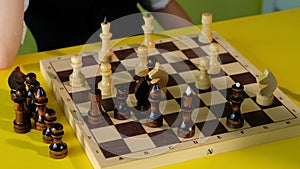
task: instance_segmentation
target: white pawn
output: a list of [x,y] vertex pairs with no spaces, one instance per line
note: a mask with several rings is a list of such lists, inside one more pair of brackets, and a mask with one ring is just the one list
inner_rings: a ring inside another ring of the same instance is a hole
[[196,78],[196,87],[201,90],[207,90],[211,88],[211,84],[209,75],[207,71],[208,64],[208,60],[203,58],[200,61],[200,65],[199,63],[198,67],[200,70],[199,74]]
[[72,87],[80,87],[85,86],[85,76],[86,75],[82,74],[81,70],[82,64],[82,56],[79,54],[77,54],[71,57],[71,65],[73,69],[72,75],[71,73],[69,76],[69,82]]
[[147,47],[144,45],[140,45],[137,50],[137,54],[139,61],[135,68],[135,75],[136,75],[140,77],[146,77],[148,72],[149,72],[148,68],[147,67],[147,60],[148,54]]
[[198,41],[201,43],[211,43],[213,39],[213,37],[211,31],[212,18],[212,14],[207,12],[206,12],[202,14],[202,20],[201,18],[202,27],[201,31],[198,36]]
[[209,54],[208,52],[210,59],[208,73],[211,74],[219,74],[221,70],[221,64],[218,59],[219,51],[219,45],[216,43],[211,43],[209,46]]
[[99,68],[100,70],[100,74],[102,75],[102,79],[98,84],[98,88],[100,89],[103,96],[108,96],[112,95],[112,86],[111,73],[112,75],[111,65],[109,61],[110,56],[106,55],[102,60]]
[[[98,60],[100,61],[102,60],[104,56],[111,56],[111,57],[113,56],[113,52],[110,45],[110,40],[112,36],[112,33],[110,33],[110,29],[111,23],[106,21],[106,17],[104,20],[105,21],[101,23],[102,33],[99,34],[101,35],[99,35],[102,40],[102,46],[98,53]],[[110,59],[111,61],[111,58]]]

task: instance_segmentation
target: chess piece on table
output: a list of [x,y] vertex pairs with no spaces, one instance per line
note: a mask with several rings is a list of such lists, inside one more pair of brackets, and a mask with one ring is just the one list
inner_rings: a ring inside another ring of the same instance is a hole
[[90,104],[90,108],[88,112],[88,124],[92,126],[95,126],[100,124],[104,122],[105,121],[103,115],[104,112],[102,108],[102,99],[101,90],[99,89],[90,90],[89,95]]
[[126,101],[128,97],[128,90],[127,88],[123,86],[119,86],[117,89],[116,100],[114,111],[114,117],[117,119],[121,120],[125,120],[130,118],[130,109],[127,104]]
[[206,60],[202,59],[201,58],[200,64],[198,65],[199,71],[200,69],[199,74],[196,78],[196,84],[195,84],[198,89],[203,90],[207,90],[211,88],[211,80],[208,73],[207,69],[208,65],[207,66]]
[[98,84],[98,88],[100,89],[103,96],[108,96],[112,95],[112,89],[113,91],[112,84],[111,76],[112,74],[111,65],[109,61],[109,57],[110,58],[108,55],[103,58],[100,64],[99,71],[100,69],[100,74],[102,75],[102,79]]
[[142,43],[141,44],[146,46],[148,49],[149,53],[150,53],[154,52],[152,51],[155,47],[155,44],[152,38],[152,32],[154,28],[152,24],[153,16],[149,13],[147,13],[147,14],[143,16],[143,18],[145,23],[146,24],[142,25],[142,28],[144,32],[144,39]]
[[139,61],[135,68],[135,75],[139,77],[143,77],[147,76],[147,74],[149,71],[147,67],[147,63],[148,53],[147,47],[144,45],[140,45],[137,50],[137,54]]
[[50,108],[47,108],[45,112],[45,118],[44,120],[46,124],[46,128],[47,129],[43,130],[43,141],[48,144],[51,144],[53,141],[53,137],[51,135],[51,128],[55,123],[57,119],[56,114],[54,110]]
[[26,98],[27,105],[30,113],[31,113],[31,117],[34,119],[36,119],[37,113],[37,108],[34,103],[34,92],[39,86],[40,88],[40,84],[39,81],[35,80],[36,81],[32,81],[32,82],[27,84],[28,90]]
[[274,99],[274,95],[273,93],[275,90],[277,86],[277,81],[274,75],[267,69],[266,69],[262,75],[260,75],[257,79],[258,84],[259,82],[259,87],[258,92],[256,96],[256,102],[260,105],[264,106],[268,106],[272,104]]
[[156,82],[151,82],[154,83],[150,92],[149,97],[149,101],[151,105],[150,108],[150,112],[147,118],[146,117],[146,122],[149,127],[154,127],[152,128],[161,127],[163,124],[163,119],[162,115],[160,111],[159,105],[162,100],[162,93],[160,89],[160,88]]
[[16,114],[16,118],[13,122],[14,126],[14,131],[17,133],[21,133],[21,134],[29,132],[31,128],[31,123],[29,115],[27,111],[27,108],[26,101],[25,97],[18,97],[14,99],[14,109]]
[[191,118],[191,115],[194,109],[193,101],[194,95],[193,95],[190,87],[188,86],[184,94],[183,95],[181,104],[181,108],[182,122],[178,128],[177,132],[179,137],[184,138],[190,138],[194,136],[195,134],[195,125]]
[[100,61],[106,56],[110,56],[109,61],[110,62],[112,58],[111,57],[113,56],[113,52],[111,47],[110,44],[110,40],[112,36],[112,33],[110,33],[110,29],[111,23],[106,20],[106,17],[105,17],[103,22],[101,23],[102,33],[99,35],[102,40],[102,46],[98,53],[98,60]]
[[[17,66],[11,73],[8,78],[8,84],[11,90],[10,92],[11,96],[11,100],[13,101],[14,99],[22,94],[25,94],[27,92],[26,89],[25,81],[26,75],[21,71],[19,66]],[[21,88],[24,89],[24,93],[20,93],[20,90]],[[16,90],[19,89],[19,91]]]
[[202,14],[201,23],[202,23],[202,27],[201,31],[198,36],[198,41],[201,43],[211,43],[213,41],[213,37],[211,31],[212,18],[212,14],[207,12],[206,12]]
[[76,54],[71,57],[71,65],[73,69],[72,75],[71,73],[69,76],[69,82],[72,87],[80,87],[85,86],[85,75],[81,73],[81,68],[83,64],[82,61],[82,56],[80,54]]
[[239,128],[243,127],[244,121],[244,119],[242,115],[240,110],[241,106],[242,103],[244,99],[242,95],[242,94],[244,87],[243,85],[239,83],[236,83],[232,85],[232,90],[233,94],[229,97],[232,106],[232,110],[231,114],[227,117],[227,123],[226,123],[228,127],[233,128]]
[[59,123],[56,123],[52,125],[51,130],[51,136],[53,137],[53,141],[49,147],[50,151],[50,156],[55,159],[61,159],[67,156],[68,152],[68,148],[67,144],[62,141],[62,138],[64,134],[63,127],[63,125]]
[[208,73],[211,74],[219,74],[221,70],[221,64],[219,60],[218,61],[219,51],[219,44],[215,43],[211,43],[209,46],[209,58],[210,58]]
[[35,126],[37,130],[42,131],[46,129],[46,124],[44,120],[45,118],[46,105],[48,102],[48,98],[46,97],[46,93],[42,87],[38,87],[34,92],[34,103],[38,110],[38,113],[35,122]]

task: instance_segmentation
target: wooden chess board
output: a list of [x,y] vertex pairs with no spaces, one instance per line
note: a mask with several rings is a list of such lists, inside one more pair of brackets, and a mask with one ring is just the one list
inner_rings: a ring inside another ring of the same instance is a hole
[[[216,75],[211,75],[211,89],[203,91],[195,87],[196,78],[199,71],[195,65],[199,63],[200,57],[208,57],[208,44],[202,44],[198,42],[197,35],[193,35],[162,39],[155,41],[156,49],[151,55],[155,56],[169,75],[169,79],[166,90],[166,100],[162,102],[160,107],[163,115],[163,126],[158,128],[151,128],[146,125],[145,116],[135,109],[136,103],[134,92],[134,70],[138,60],[136,52],[137,44],[116,47],[112,48],[115,54],[112,60],[112,81],[115,87],[126,84],[129,90],[128,105],[132,108],[130,120],[118,120],[113,117],[114,101],[115,94],[102,98],[102,106],[105,111],[104,115],[106,122],[94,127],[88,127],[87,119],[90,103],[87,95],[91,89],[96,87],[101,78],[98,68],[97,51],[82,52],[83,65],[81,69],[86,78],[86,86],[78,88],[74,88],[69,85],[69,75],[73,72],[70,63],[71,55],[57,57],[40,61],[41,72],[52,89],[66,116],[90,160],[95,168],[118,168],[123,167],[138,168],[145,167],[150,168],[202,157],[286,138],[298,135],[294,130],[299,127],[300,110],[288,97],[277,88],[274,93],[275,97],[273,104],[266,107],[258,105],[255,100],[258,86],[256,79],[261,73],[225,40],[218,33],[213,31],[214,41],[220,45],[219,59],[222,65],[222,72]],[[178,138],[177,127],[181,122],[180,109],[181,97],[188,85],[198,97],[197,106],[191,115],[196,127],[195,137],[187,139]],[[241,111],[245,119],[244,126],[239,129],[232,129],[226,126],[226,117],[230,114],[231,108],[228,98],[231,94],[231,87],[236,81],[244,85],[244,100],[241,107]]]

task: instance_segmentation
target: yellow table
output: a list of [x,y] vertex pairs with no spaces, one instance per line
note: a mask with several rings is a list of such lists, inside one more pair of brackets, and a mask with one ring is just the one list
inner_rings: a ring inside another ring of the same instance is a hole
[[[42,75],[39,71],[39,60],[41,59],[80,52],[81,46],[45,52],[37,53],[17,57],[14,65],[11,69],[0,71],[0,101],[1,105],[0,118],[0,148],[1,168],[27,168],[60,169],[83,168],[88,169],[93,167],[89,161],[67,121],[53,96]],[[268,67],[274,73],[278,80],[279,88],[300,107],[300,87],[299,68],[300,58],[299,54],[300,24],[299,20],[300,16],[300,9],[295,9],[274,13],[248,17],[237,19],[213,23],[212,28],[222,36],[235,48],[261,71]],[[40,131],[33,130],[26,134],[16,134],[13,130],[13,126],[12,122],[15,116],[7,82],[7,78],[14,67],[19,65],[24,73],[33,72],[37,74],[37,77],[46,91],[49,102],[47,106],[55,109],[58,117],[57,121],[64,125],[65,135],[62,139],[69,145],[69,155],[64,159],[56,160],[49,158],[49,152],[48,145],[42,142],[42,135]],[[288,139],[216,155],[163,167],[162,168],[248,168],[271,168],[275,169],[288,168],[300,168],[300,136]],[[185,34],[187,30],[173,30],[167,33],[181,35]],[[131,43],[138,42],[139,38],[132,38]]]

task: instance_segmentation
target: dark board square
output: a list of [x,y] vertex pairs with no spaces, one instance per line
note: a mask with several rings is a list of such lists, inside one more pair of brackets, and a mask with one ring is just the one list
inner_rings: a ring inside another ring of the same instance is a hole
[[137,57],[137,55],[133,48],[129,48],[131,49],[126,49],[122,50],[114,51],[114,53],[117,57],[119,60],[130,59],[128,58],[133,58]]
[[177,74],[172,74],[170,75],[169,76],[169,81],[168,79],[167,88],[169,86],[173,86],[185,83],[184,79],[179,75]]
[[[202,98],[199,98],[199,97],[195,95],[193,98],[192,103],[194,108],[202,107],[206,107],[205,103],[200,99]],[[177,103],[181,106],[182,106],[182,102],[180,101],[183,99],[179,98],[177,98],[175,99]]]
[[122,138],[118,140],[110,141],[111,142],[100,143],[99,146],[102,152],[105,157],[105,158],[109,158],[118,156],[131,153],[131,152],[127,145]]
[[204,122],[196,123],[196,125],[198,128],[202,133],[205,137],[221,134],[228,132],[226,128],[221,124],[219,120],[215,119],[215,120],[206,121]]
[[194,48],[190,49],[186,49],[181,51],[185,54],[186,57],[190,59],[195,58],[204,57],[202,56],[207,56],[207,54],[200,48]]
[[164,64],[168,63],[166,59],[164,59],[164,57],[162,55],[158,54],[159,55],[153,55],[154,58],[156,58],[157,62],[161,63],[159,64]]
[[219,54],[219,58],[222,64],[226,64],[236,62],[238,61],[229,53],[222,53],[224,54]]
[[235,82],[239,82],[244,85],[254,83],[256,83],[256,79],[251,73],[247,72],[245,73],[233,75],[230,75],[230,76]]
[[[111,125],[113,125],[113,123],[108,114],[107,113],[103,113],[102,116],[104,120],[103,122],[97,125],[89,125],[88,118],[88,116],[83,116],[83,118],[86,124],[88,125],[89,129],[92,129],[104,127]],[[81,113],[83,113],[82,111]]]
[[102,80],[102,76],[92,76],[94,77],[86,78],[86,81],[92,90],[93,89],[98,88],[98,83]]
[[183,61],[171,63],[170,64],[178,73],[188,71],[195,70],[198,68],[189,60],[185,60]]
[[115,106],[113,98],[106,98],[108,99],[103,99],[102,102],[101,101],[103,107],[106,112],[111,111],[115,110],[114,109],[114,105]]
[[225,102],[227,103],[224,103],[213,105],[209,107],[208,107],[211,112],[216,116],[214,117],[220,118],[224,117],[228,117],[231,113],[232,107],[230,103],[229,102]]
[[252,127],[268,124],[273,123],[272,119],[265,113],[263,112],[265,111],[260,110],[258,111],[256,111],[248,113],[243,114],[243,115],[245,119],[251,127]]
[[172,42],[167,42],[163,43],[156,44],[156,46],[155,46],[157,50],[161,53],[164,53],[170,51],[168,52],[179,50],[177,46]]
[[227,74],[228,73],[224,72],[225,71],[221,69],[221,71],[217,74],[212,74],[208,75],[211,77],[209,78],[214,78],[227,76]]
[[112,73],[124,71],[126,71],[126,69],[123,65],[123,64],[120,63],[122,62],[113,62],[109,63],[111,64]]
[[196,87],[195,82],[191,83],[189,83],[189,85],[194,92],[196,92],[196,94],[200,94],[209,92],[217,90],[217,89],[212,83],[211,86],[209,89],[205,90],[201,90]]
[[83,63],[82,67],[92,66],[93,65],[97,65],[98,64],[93,55],[90,55],[82,57],[82,63]]
[[73,70],[71,69],[72,70],[68,70],[57,72],[57,74],[62,83],[65,82],[69,81],[69,75],[72,74]]
[[156,131],[158,132],[148,133],[148,134],[155,145],[158,147],[164,146],[172,144],[180,143],[180,141],[177,136],[173,131],[174,130],[168,129],[170,130]]
[[169,127],[177,127],[181,124],[182,120],[182,115],[178,112],[173,113],[164,115],[163,116],[164,120],[165,120]]
[[86,91],[82,91],[71,93],[69,93],[70,96],[74,103],[78,104],[81,103],[88,102],[89,100],[88,96],[89,92],[89,90],[84,90]]
[[133,121],[130,122],[118,124],[115,125],[116,128],[123,138],[124,137],[130,137],[138,135],[145,134],[147,133],[143,127],[141,123]]

